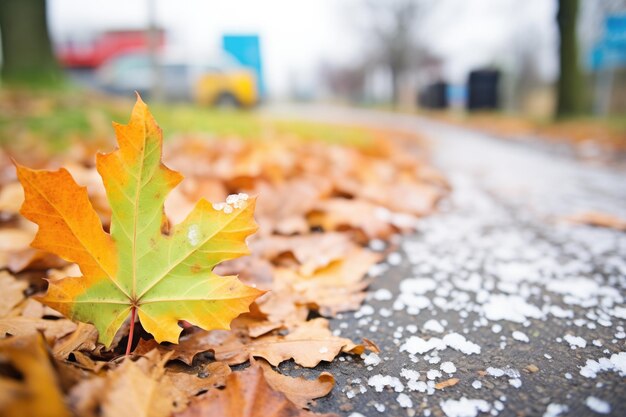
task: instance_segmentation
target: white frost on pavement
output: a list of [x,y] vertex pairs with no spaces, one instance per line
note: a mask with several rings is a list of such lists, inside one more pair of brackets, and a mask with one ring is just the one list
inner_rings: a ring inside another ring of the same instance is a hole
[[397,401],[402,408],[412,408],[413,406],[413,402],[406,394],[402,393],[398,395],[397,400]]
[[368,385],[374,387],[376,392],[383,392],[384,387],[388,386],[392,388],[396,392],[401,392],[404,390],[404,386],[397,377],[389,375],[384,376],[379,374],[373,376],[368,379]]
[[376,366],[380,364],[381,363],[381,359],[378,354],[374,353],[376,352],[372,352],[368,354],[363,353],[362,355],[361,353],[361,357],[364,361],[365,366]]
[[522,342],[529,343],[529,339],[527,335],[525,333],[518,331],[514,331],[512,334],[513,339],[517,340]]
[[544,315],[541,310],[534,305],[527,303],[522,297],[514,295],[509,296],[500,294],[496,294],[490,296],[488,301],[483,305],[483,309],[486,318],[493,321],[506,320],[518,323],[524,323],[529,318],[541,319]]
[[449,374],[453,374],[457,369],[453,362],[446,361],[448,362],[444,362],[440,365],[440,369],[444,372]]
[[618,373],[622,377],[626,376],[626,352],[620,352],[620,353],[611,355],[611,358],[601,358],[596,361],[591,359],[587,359],[585,366],[581,367],[580,374],[587,378],[596,378],[597,374],[601,372],[613,371]]
[[543,417],[557,417],[569,411],[569,407],[566,405],[556,403],[552,403],[547,406],[547,408],[545,412],[544,411]]
[[446,335],[442,339],[435,337],[426,340],[416,336],[410,336],[400,348],[401,352],[405,351],[413,355],[426,353],[434,349],[437,350],[443,350],[449,347],[468,355],[475,354],[479,354],[481,350],[480,346],[468,340],[463,336],[457,333],[451,333]]
[[569,343],[571,348],[573,349],[580,348],[585,348],[587,344],[585,340],[581,337],[575,336],[568,334],[563,337],[564,340]]
[[611,412],[611,407],[609,403],[605,401],[594,396],[589,396],[585,401],[585,405],[593,411],[600,414],[607,414]]
[[462,399],[456,400],[449,399],[440,403],[441,408],[447,417],[474,417],[478,416],[479,412],[486,413],[491,410],[491,406],[487,401],[479,399],[468,399],[465,397],[460,398]]
[[437,320],[431,319],[426,322],[425,322],[423,327],[425,331],[430,331],[436,333],[443,333],[445,329],[444,328]]

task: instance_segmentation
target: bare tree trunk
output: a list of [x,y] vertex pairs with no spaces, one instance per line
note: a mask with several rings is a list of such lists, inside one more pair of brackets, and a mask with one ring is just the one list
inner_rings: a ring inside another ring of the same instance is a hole
[[53,53],[48,31],[46,16],[46,0],[0,0],[0,34],[2,42],[2,51],[3,55],[1,75],[4,82],[15,84],[46,85],[53,84],[61,80],[61,73]]
[[576,29],[578,10],[579,5],[578,0],[559,0],[559,7],[557,19],[560,36],[560,74],[557,86],[558,90],[557,105],[557,118],[570,117],[583,113],[584,109],[584,82],[580,67],[578,51],[578,45]]
[[163,101],[164,95],[162,85],[163,77],[159,53],[159,37],[160,35],[157,27],[156,8],[156,0],[147,0],[148,14],[148,27],[147,31],[149,51],[151,71],[152,73],[152,83],[150,93],[150,99],[155,102]]
[[390,65],[391,91],[391,103],[394,109],[399,107],[400,94],[399,90],[400,86],[400,77],[401,73],[400,69],[394,66],[395,65]]

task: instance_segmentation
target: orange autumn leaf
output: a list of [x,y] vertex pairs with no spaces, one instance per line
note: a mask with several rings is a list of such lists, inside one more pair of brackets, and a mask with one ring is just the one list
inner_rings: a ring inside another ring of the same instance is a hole
[[177,342],[181,329],[177,322],[184,320],[206,329],[228,329],[232,320],[240,314],[248,311],[250,305],[263,291],[243,285],[235,276],[220,277],[211,271],[220,262],[249,254],[245,239],[257,229],[253,218],[255,199],[243,195],[229,196],[226,203],[212,204],[202,198],[182,223],[168,229],[164,211],[164,202],[169,192],[182,181],[182,176],[162,163],[162,133],[145,104],[138,98],[128,125],[114,124],[119,148],[109,154],[97,154],[97,169],[103,181],[112,215],[110,233],[105,232],[84,187],[78,186],[67,170],[49,171],[34,170],[17,165],[18,177],[25,190],[25,200],[20,213],[38,225],[39,229],[31,246],[53,253],[66,260],[79,265],[83,277],[70,277],[50,282],[47,294],[41,298],[42,302],[74,320],[92,323],[98,329],[100,341],[109,347],[123,322],[137,313],[142,326],[159,341]]

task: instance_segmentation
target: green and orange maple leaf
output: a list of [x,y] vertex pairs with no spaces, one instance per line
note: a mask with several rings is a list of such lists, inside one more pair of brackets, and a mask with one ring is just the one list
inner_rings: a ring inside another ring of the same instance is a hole
[[17,165],[18,177],[25,190],[25,200],[20,213],[38,225],[39,230],[31,246],[50,252],[79,265],[83,276],[50,281],[48,292],[39,300],[73,320],[93,323],[99,332],[100,341],[108,347],[121,326],[130,314],[133,325],[136,312],[143,327],[159,342],[165,341],[177,343],[181,328],[178,324],[182,319],[205,329],[228,329],[232,320],[249,309],[250,304],[264,292],[243,284],[234,276],[221,277],[212,272],[214,266],[223,261],[248,254],[245,238],[258,229],[253,217],[255,200],[241,194],[229,198],[226,203],[214,205],[203,199],[199,201],[187,218],[167,235],[162,232],[167,221],[163,210],[167,194],[182,180],[183,176],[162,164],[162,133],[143,101],[138,97],[128,125],[114,124],[119,148],[111,153],[97,155],[97,170],[103,180],[112,213],[110,233],[105,232],[84,188],[77,185],[67,170],[49,171],[34,170]]

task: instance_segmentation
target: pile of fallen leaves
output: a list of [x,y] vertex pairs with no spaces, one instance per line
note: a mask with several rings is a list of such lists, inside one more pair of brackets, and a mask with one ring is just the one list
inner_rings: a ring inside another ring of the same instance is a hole
[[[430,214],[449,188],[443,177],[399,144],[385,139],[361,149],[281,138],[274,141],[200,140],[188,137],[173,141],[165,152],[167,166],[186,175],[184,181],[166,168],[158,188],[138,180],[137,199],[124,198],[124,175],[113,167],[133,152],[123,126],[117,129],[121,150],[98,158],[97,168],[90,150],[81,148],[46,162],[46,168],[66,167],[78,184],[87,186],[71,188],[66,171],[47,173],[19,168],[23,188],[7,155],[1,155],[0,187],[0,414],[8,416],[90,416],[309,415],[310,402],[332,391],[334,376],[323,372],[314,380],[284,376],[274,367],[287,360],[312,369],[322,361],[332,362],[339,354],[362,354],[366,349],[378,351],[374,341],[354,341],[333,335],[328,320],[338,313],[358,309],[365,297],[368,270],[380,260],[380,254],[366,249],[367,242],[414,230],[418,218]],[[212,223],[220,225],[220,232],[212,234],[211,246],[199,245],[207,259],[183,265],[163,289],[160,282],[149,283],[143,293],[177,302],[142,312],[141,298],[113,299],[114,289],[84,290],[86,285],[98,286],[97,274],[117,266],[108,266],[108,239],[114,236],[120,262],[132,253],[133,264],[156,269],[177,251],[177,225],[204,216],[209,218],[184,227],[187,245],[209,234]],[[227,288],[214,289],[215,310],[199,310],[191,304],[190,295],[202,292],[187,281],[204,272]],[[130,212],[146,226],[132,232],[136,236],[150,232],[170,244],[162,251],[123,246],[125,227],[132,224]],[[71,212],[77,228],[70,233],[50,211],[43,210],[47,204]],[[89,250],[87,240],[99,241],[99,253],[91,258],[77,252],[75,239]],[[255,229],[251,218],[254,202],[255,195],[258,232],[247,240],[252,255],[244,257],[243,240]],[[219,300],[247,290],[245,300],[236,305]],[[102,175],[108,190],[119,188],[113,198],[106,191],[97,172],[114,171],[115,175]],[[132,325],[127,312],[137,309],[140,320]],[[150,209],[143,213],[141,203],[151,192]],[[94,215],[82,209],[89,197]],[[110,311],[101,306],[118,303],[123,306]],[[96,316],[96,327],[81,320]],[[238,275],[243,284],[221,277]],[[214,204],[195,204],[202,196]],[[123,356],[127,346],[133,350],[130,357]],[[102,222],[103,230],[96,231],[95,222]],[[160,157],[160,139],[154,153]],[[160,215],[164,199],[166,217]]]

